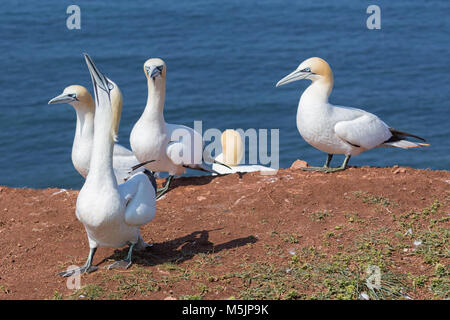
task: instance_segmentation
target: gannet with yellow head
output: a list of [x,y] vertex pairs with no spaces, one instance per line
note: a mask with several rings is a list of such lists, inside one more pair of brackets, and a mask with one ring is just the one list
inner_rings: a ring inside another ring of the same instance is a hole
[[143,240],[140,235],[140,226],[147,224],[154,218],[156,210],[156,184],[152,175],[141,172],[135,174],[122,184],[118,186],[113,169],[113,151],[121,114],[121,107],[112,103],[116,84],[101,73],[89,56],[85,54],[86,60],[94,87],[96,108],[94,120],[95,131],[93,138],[89,173],[82,188],[79,193],[76,204],[76,217],[83,223],[89,240],[90,252],[85,265],[77,269],[61,272],[60,276],[70,276],[76,273],[92,272],[97,269],[92,263],[93,257],[98,247],[118,248],[126,245],[130,246],[127,257],[108,266],[107,268],[128,268],[132,262],[132,252],[136,245],[142,245]]
[[[84,178],[88,175],[94,132],[95,103],[90,93],[85,87],[78,85],[72,85],[65,88],[62,94],[50,100],[47,104],[69,104],[73,106],[76,112],[77,117],[75,134],[72,149],[72,162],[75,168]],[[114,146],[114,161],[113,163],[115,175],[118,183],[123,183],[130,176],[129,172],[131,168],[139,163],[135,157],[132,151],[116,143]],[[115,142],[117,139],[117,134],[120,122],[120,118],[123,102],[121,91],[116,84],[111,93],[112,108],[117,111],[118,118],[114,120]],[[143,169],[138,170],[143,172]]]
[[[423,138],[391,128],[375,115],[360,109],[332,105],[327,101],[333,88],[333,73],[328,63],[321,58],[313,57],[302,62],[297,69],[279,81],[276,85],[277,87],[295,81],[304,79],[311,80],[312,84],[302,94],[298,105],[297,116],[297,127],[304,140],[314,147],[328,154],[324,167],[307,167],[303,170],[331,172],[344,170],[351,156],[355,156],[365,151],[376,147],[389,146],[407,149],[417,147],[428,146],[428,144],[412,142],[405,139],[407,137],[413,137],[425,142]],[[329,164],[334,154],[342,154],[346,156],[342,166],[337,168],[330,168]]]
[[[130,145],[137,159],[150,170],[154,172],[168,172],[169,176],[163,188],[159,190],[158,198],[162,196],[168,189],[171,181],[174,176],[179,176],[183,174],[187,168],[213,173],[218,173],[208,167],[203,162],[203,139],[200,133],[186,126],[166,123],[164,117],[164,107],[166,88],[166,64],[161,58],[151,58],[146,61],[143,66],[145,75],[147,80],[148,92],[147,102],[144,110],[141,116],[134,126],[130,136]],[[155,160],[148,164],[148,160]]]
[[[240,165],[241,161],[244,156],[244,147],[242,139],[240,134],[236,131],[232,129],[227,129],[222,133],[221,138],[222,153],[219,154],[215,159],[217,163],[213,163],[212,168],[220,174],[227,174],[241,172],[254,172],[259,171],[263,172],[272,171],[277,171],[272,168],[259,165]],[[230,167],[229,168],[225,167],[218,163],[222,163]]]

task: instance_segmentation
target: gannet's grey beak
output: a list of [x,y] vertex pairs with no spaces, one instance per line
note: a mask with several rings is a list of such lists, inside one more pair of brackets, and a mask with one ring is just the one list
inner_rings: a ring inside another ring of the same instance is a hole
[[95,65],[93,61],[89,56],[89,55],[85,53],[82,55],[84,55],[94,86],[94,88],[98,87],[104,90],[109,93],[109,92],[112,88],[111,87],[111,83],[109,83],[107,79],[98,69]]
[[297,69],[280,80],[276,85],[276,87],[278,87],[288,83],[304,79],[313,73],[301,70],[299,70]]
[[70,104],[71,102],[78,101],[76,94],[66,94],[64,93],[60,95],[55,97],[48,101],[48,104],[63,104],[65,103]]
[[157,66],[151,65],[153,66],[146,66],[145,69],[147,73],[147,75],[151,78],[155,79],[157,76],[161,75],[163,69],[163,65]]

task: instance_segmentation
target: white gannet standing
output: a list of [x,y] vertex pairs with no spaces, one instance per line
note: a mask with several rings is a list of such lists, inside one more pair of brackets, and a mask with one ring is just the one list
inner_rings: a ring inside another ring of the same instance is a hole
[[[227,174],[241,172],[270,171],[277,171],[272,168],[259,165],[239,165],[244,155],[244,148],[241,136],[237,131],[231,129],[227,129],[222,133],[221,138],[222,152],[215,159],[218,163],[214,163],[211,168],[220,174]],[[227,164],[226,165],[230,168],[225,167],[219,163]]]
[[[95,103],[87,89],[79,85],[72,85],[65,88],[62,94],[50,100],[47,104],[53,104],[66,103],[72,105],[76,112],[77,117],[75,134],[72,149],[72,162],[76,170],[85,178],[88,174],[94,133],[94,125]],[[135,157],[132,151],[116,143],[114,146],[114,151],[113,155],[114,159],[114,172],[118,183],[121,184],[129,177],[131,168],[139,163]],[[111,102],[114,108],[121,110],[123,101],[121,92],[117,85],[111,92]]]
[[[313,57],[302,62],[297,69],[279,81],[276,85],[277,87],[294,81],[305,79],[311,80],[312,84],[305,90],[300,99],[297,112],[297,127],[304,140],[314,147],[328,154],[324,167],[307,167],[302,169],[310,171],[316,171],[333,172],[345,169],[350,158],[372,148],[384,146],[398,147],[405,149],[430,145],[405,140],[406,137],[413,137],[425,141],[423,138],[391,128],[375,115],[360,109],[332,105],[327,101],[333,87],[333,73],[327,62],[321,58]],[[342,154],[346,156],[342,166],[337,168],[330,168],[329,164],[334,154]]]
[[97,248],[102,247],[118,248],[128,244],[130,247],[127,257],[108,266],[107,268],[128,268],[131,263],[131,258],[134,247],[144,245],[139,228],[152,220],[155,216],[156,194],[156,187],[153,176],[140,172],[134,175],[123,184],[118,185],[114,175],[113,166],[113,148],[121,115],[120,111],[111,104],[111,92],[116,85],[98,70],[89,56],[85,53],[85,57],[94,87],[96,106],[94,121],[95,129],[92,148],[89,173],[83,186],[78,195],[76,206],[76,216],[83,223],[89,240],[90,252],[85,265],[77,270],[66,271],[58,275],[69,276],[77,272],[81,273],[94,271],[98,268],[92,265],[92,260]]
[[[144,71],[147,79],[148,91],[148,96],[146,106],[141,116],[134,126],[130,135],[130,145],[137,159],[150,170],[154,172],[168,172],[169,176],[163,188],[159,190],[158,198],[162,196],[168,189],[171,181],[174,176],[179,176],[183,174],[187,168],[199,170],[213,173],[217,173],[203,164],[203,138],[198,132],[186,126],[166,123],[164,117],[164,109],[166,78],[166,66],[163,60],[158,58],[151,58],[144,63]],[[148,160],[155,160],[148,164]]]

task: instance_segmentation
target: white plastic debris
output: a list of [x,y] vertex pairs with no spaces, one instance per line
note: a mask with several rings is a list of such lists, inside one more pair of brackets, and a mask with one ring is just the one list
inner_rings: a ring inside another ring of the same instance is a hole
[[422,241],[420,240],[416,240],[412,243],[416,246],[418,246],[422,244]]
[[58,191],[52,194],[51,196],[54,196],[58,194],[66,192],[64,193],[69,194],[66,189],[60,189],[60,191]]
[[361,292],[359,298],[361,300],[370,300],[370,298],[368,294],[364,292]]

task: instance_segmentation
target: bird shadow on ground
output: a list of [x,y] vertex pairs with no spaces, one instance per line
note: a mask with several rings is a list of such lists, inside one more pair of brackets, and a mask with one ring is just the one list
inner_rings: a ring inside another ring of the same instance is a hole
[[[187,177],[182,177],[173,179],[170,185],[169,189],[167,193],[181,186],[193,186],[206,185],[212,182],[214,179],[226,176],[229,174],[219,174],[221,175],[217,175],[213,176],[211,175]],[[236,172],[238,175],[241,180],[246,173],[247,172]],[[162,183],[161,187],[166,184],[166,179],[164,179]],[[160,180],[162,180],[161,177]]]
[[[166,192],[168,193],[178,187],[183,186],[193,186],[206,185],[210,183],[211,181],[220,176],[208,176],[204,175],[206,176],[183,177],[174,178],[171,182],[170,185],[169,190]],[[158,183],[158,187],[161,187],[165,185],[167,180],[165,178],[162,183]],[[161,180],[163,179],[158,179]]]
[[[219,228],[214,230],[208,230],[196,231],[182,237],[160,243],[153,243],[153,246],[143,250],[134,250],[132,260],[134,264],[149,266],[153,266],[169,262],[177,264],[191,259],[199,254],[217,253],[221,251],[238,247],[259,241],[253,236],[234,239],[230,241],[216,245],[209,240],[209,232],[220,230]],[[129,247],[121,249],[116,249],[113,254],[99,263],[100,264],[110,259],[115,260],[120,260],[126,257]]]

